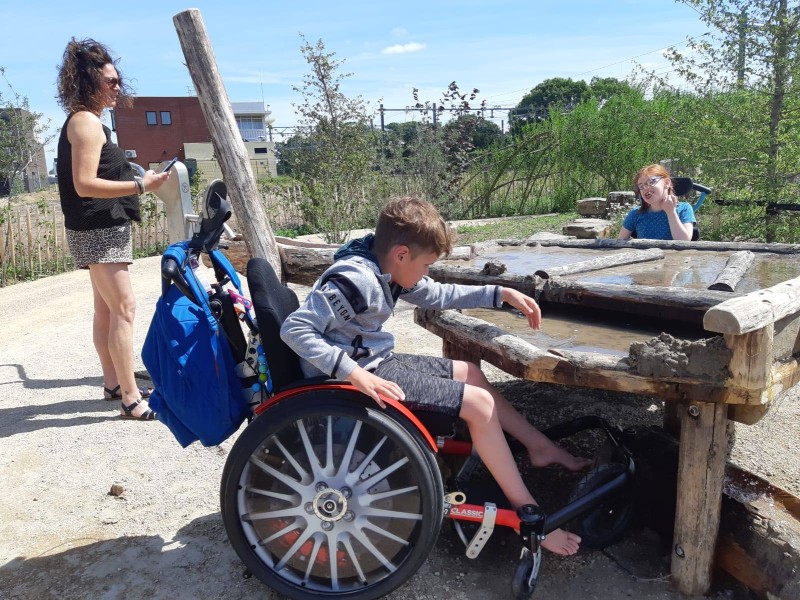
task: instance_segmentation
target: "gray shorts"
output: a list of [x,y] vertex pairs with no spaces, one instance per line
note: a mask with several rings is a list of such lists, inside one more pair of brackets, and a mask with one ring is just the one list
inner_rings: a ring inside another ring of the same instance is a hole
[[404,354],[394,354],[382,362],[372,372],[382,378],[397,383],[405,394],[404,404],[413,411],[434,411],[456,419],[460,415],[466,383],[453,380],[453,362],[449,359],[438,357]]

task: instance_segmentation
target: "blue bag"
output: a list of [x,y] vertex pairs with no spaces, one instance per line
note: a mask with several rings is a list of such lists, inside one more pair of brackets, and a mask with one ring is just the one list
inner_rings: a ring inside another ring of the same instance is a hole
[[[198,439],[205,446],[217,445],[234,433],[249,414],[250,410],[242,392],[242,383],[236,374],[234,357],[225,334],[210,308],[207,293],[187,264],[188,241],[172,244],[165,252],[161,263],[168,259],[175,260],[196,298],[200,299],[199,306],[187,297],[173,284],[165,280],[143,348],[142,359],[151,376],[155,388],[148,401],[160,421],[166,424],[181,445],[185,447]],[[216,249],[208,253],[215,267],[223,269],[241,294],[241,286],[238,276],[224,255]]]

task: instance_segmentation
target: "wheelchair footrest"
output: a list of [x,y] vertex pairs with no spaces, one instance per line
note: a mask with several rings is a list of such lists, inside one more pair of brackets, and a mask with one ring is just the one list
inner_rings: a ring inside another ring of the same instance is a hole
[[497,506],[491,503],[484,504],[484,516],[479,528],[470,541],[467,546],[466,552],[466,556],[471,559],[475,558],[479,555],[486,543],[493,533],[497,514]]

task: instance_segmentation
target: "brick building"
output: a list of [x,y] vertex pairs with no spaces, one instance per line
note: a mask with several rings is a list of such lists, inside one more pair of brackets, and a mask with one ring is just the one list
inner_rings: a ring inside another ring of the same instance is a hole
[[[129,108],[117,107],[112,114],[112,124],[117,136],[117,144],[127,151],[131,160],[146,168],[153,168],[159,163],[176,156],[191,169],[196,165],[201,172],[203,180],[221,178],[221,171],[215,158],[209,130],[207,126],[197,97],[141,97],[134,97],[133,106]],[[270,113],[262,102],[232,103],[233,112],[249,154],[252,169],[256,178],[276,175],[274,144],[271,140],[271,124]]]

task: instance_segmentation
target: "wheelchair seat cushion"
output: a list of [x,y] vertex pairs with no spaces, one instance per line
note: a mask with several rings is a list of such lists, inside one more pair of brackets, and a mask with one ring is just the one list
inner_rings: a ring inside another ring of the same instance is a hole
[[247,279],[262,344],[272,380],[274,392],[280,390],[289,384],[303,378],[298,357],[280,338],[280,329],[286,317],[299,307],[299,302],[294,292],[280,281],[270,264],[264,258],[251,258],[247,265]]

